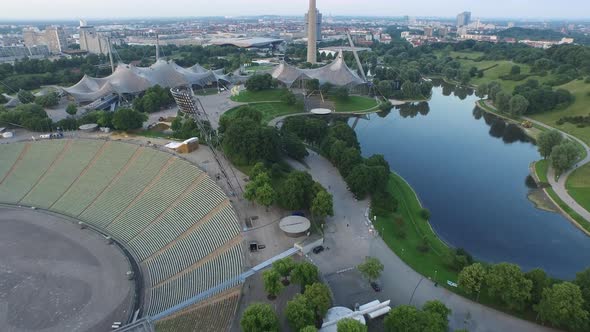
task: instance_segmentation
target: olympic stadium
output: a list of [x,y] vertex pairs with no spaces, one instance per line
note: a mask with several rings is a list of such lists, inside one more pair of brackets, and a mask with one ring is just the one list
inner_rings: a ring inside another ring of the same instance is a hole
[[218,185],[202,170],[185,160],[151,147],[106,140],[65,139],[61,140],[33,141],[0,145],[0,247],[3,255],[0,284],[0,325],[3,331],[105,331],[133,322],[120,330],[128,331],[227,331],[232,324],[240,296],[245,262],[240,223],[229,199]]

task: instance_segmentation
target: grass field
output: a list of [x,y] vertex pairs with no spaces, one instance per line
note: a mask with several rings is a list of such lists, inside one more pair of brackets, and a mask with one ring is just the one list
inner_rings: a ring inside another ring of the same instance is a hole
[[[512,66],[517,65],[521,67],[521,74],[529,74],[531,69],[527,64],[518,64],[511,61],[503,60],[472,61],[483,55],[481,52],[451,52],[450,56],[457,59],[461,64],[463,68],[468,70],[472,67],[475,67],[479,70],[484,70],[484,76],[480,78],[476,77],[471,79],[470,84],[476,86],[482,83],[486,83],[494,80],[500,83],[504,90],[511,93],[517,85],[523,84],[529,79],[534,79],[542,83],[548,79],[550,75],[543,77],[537,75],[533,75],[520,81],[504,80],[499,77],[510,73]],[[441,56],[443,52],[440,52],[436,55]]]
[[562,110],[556,110],[540,114],[531,115],[531,117],[546,124],[557,128],[579,138],[587,144],[590,144],[590,127],[578,128],[576,124],[566,123],[560,126],[556,124],[557,120],[565,116],[586,116],[590,115],[590,96],[587,94],[590,93],[590,85],[581,80],[575,80],[556,88],[568,89],[575,97],[575,102],[568,107]]
[[247,90],[241,91],[239,95],[230,97],[232,100],[238,102],[244,102],[248,103],[257,102],[280,101],[283,90],[281,89],[269,89],[271,90],[253,91],[249,91]]
[[218,88],[207,88],[205,89],[197,89],[195,90],[195,94],[201,96],[211,95],[218,94],[219,91]]
[[[266,124],[275,118],[281,116],[285,115],[298,113],[302,113],[304,110],[300,108],[296,105],[289,105],[285,103],[279,102],[268,102],[266,103],[253,103],[248,105],[248,106],[257,110],[262,113],[262,122]],[[223,116],[230,116],[231,118],[233,112],[241,106],[239,106],[226,112]]]
[[572,173],[567,180],[566,187],[571,196],[581,205],[586,208],[590,208],[590,164],[586,164]]
[[[446,280],[457,281],[457,273],[446,266],[443,259],[450,250],[448,246],[438,238],[427,221],[420,214],[422,208],[412,188],[398,175],[391,173],[388,189],[398,201],[399,205],[397,213],[383,216],[377,216],[375,226],[389,247],[405,262],[422,275],[433,278],[436,272],[438,283],[446,285]],[[416,248],[427,238],[430,250],[424,253]],[[406,237],[395,236],[401,227]]]
[[361,96],[350,96],[346,99],[334,98],[336,112],[347,112],[345,113],[365,111],[378,107],[379,103],[375,99]]

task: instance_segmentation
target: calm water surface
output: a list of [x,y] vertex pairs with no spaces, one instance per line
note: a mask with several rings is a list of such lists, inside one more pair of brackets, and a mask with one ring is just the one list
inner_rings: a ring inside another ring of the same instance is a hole
[[[390,164],[393,170],[406,179],[416,191],[423,203],[432,213],[431,224],[440,237],[452,246],[465,248],[477,258],[489,262],[510,262],[518,264],[525,270],[540,267],[555,277],[570,279],[578,272],[590,266],[590,238],[579,231],[560,214],[538,210],[527,198],[528,188],[525,183],[530,163],[541,158],[535,146],[527,140],[519,129],[474,108],[477,97],[468,95],[469,91],[452,92],[449,87],[434,87],[432,101],[392,110],[389,114],[371,115],[370,120],[359,120],[355,127],[364,155],[383,154]],[[348,124],[355,125],[352,118]]]

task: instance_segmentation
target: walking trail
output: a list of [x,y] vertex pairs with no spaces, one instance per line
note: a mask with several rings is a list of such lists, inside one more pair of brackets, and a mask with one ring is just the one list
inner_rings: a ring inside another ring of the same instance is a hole
[[563,201],[573,210],[585,219],[590,222],[590,212],[575,201],[570,195],[567,190],[566,185],[568,177],[570,176],[572,172],[590,162],[590,147],[583,141],[569,134],[528,117],[524,117],[522,118],[535,124],[551,130],[556,130],[566,137],[577,142],[582,145],[586,152],[586,157],[569,170],[560,175],[556,182],[555,177],[555,171],[553,167],[549,167],[548,178],[549,183],[558,196]]

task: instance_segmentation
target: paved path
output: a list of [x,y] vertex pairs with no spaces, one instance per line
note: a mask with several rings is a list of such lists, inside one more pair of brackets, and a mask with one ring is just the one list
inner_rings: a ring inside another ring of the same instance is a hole
[[572,168],[561,175],[556,182],[555,177],[555,171],[553,167],[549,167],[548,175],[548,180],[553,189],[559,197],[564,202],[577,213],[583,217],[588,221],[590,221],[590,212],[575,201],[568,192],[566,186],[567,180],[571,173],[577,169],[590,162],[590,147],[583,141],[569,134],[528,117],[524,117],[522,118],[535,124],[548,129],[556,130],[566,137],[577,142],[583,146],[586,151],[586,157],[580,161]]
[[[346,185],[336,168],[327,160],[311,150],[305,161],[309,168],[295,162],[290,162],[294,168],[310,172],[313,178],[327,188],[334,195],[334,217],[328,218],[325,229],[325,246],[329,249],[318,255],[310,255],[310,259],[318,266],[324,275],[331,275],[356,266],[368,256],[377,257],[385,265],[381,280],[383,291],[378,295],[381,300],[391,299],[393,305],[408,304],[412,300],[411,305],[422,306],[427,300],[438,299],[445,303],[453,312],[450,318],[451,329],[467,328],[470,332],[509,331],[532,332],[553,330],[503,313],[471,301],[440,287],[434,287],[433,283],[413,270],[391,251],[381,238],[370,234],[365,212],[368,207],[368,200],[357,201],[347,189]],[[414,288],[416,290],[412,299]]]

